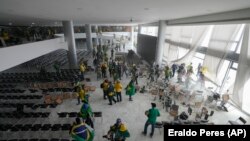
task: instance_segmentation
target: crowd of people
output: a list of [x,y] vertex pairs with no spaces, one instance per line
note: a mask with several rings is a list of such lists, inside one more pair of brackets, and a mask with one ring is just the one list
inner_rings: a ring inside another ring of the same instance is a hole
[[[93,48],[92,56],[93,58],[93,63],[95,70],[98,82],[101,79],[105,80],[100,83],[100,87],[103,91],[103,98],[104,100],[108,99],[109,105],[112,105],[123,101],[123,95],[126,95],[128,96],[129,101],[133,101],[133,95],[135,95],[137,91],[136,87],[138,84],[139,69],[135,63],[128,67],[127,63],[123,60],[119,60],[115,58],[115,51],[111,49],[110,56],[108,59],[108,46],[104,45],[105,46],[98,46]],[[88,69],[87,68],[88,64],[82,60],[79,65],[79,75],[76,79],[75,85],[75,90],[78,95],[78,104],[82,104],[79,114],[80,118],[76,118],[76,120],[73,124],[70,130],[70,134],[75,140],[80,141],[92,141],[95,135],[94,130],[93,114],[92,109],[90,104],[88,91],[84,89],[85,85],[81,83],[85,78],[85,74]],[[102,137],[112,141],[125,141],[129,136],[130,138],[130,133],[122,119],[118,118],[114,125],[111,126],[107,134]],[[144,136],[146,134],[148,125],[152,125],[152,128],[150,136],[152,137],[154,133],[154,126],[156,122],[156,118],[160,115],[155,103],[152,103],[152,108],[146,111],[146,115],[148,119],[145,124],[143,132]],[[131,78],[128,84],[124,87],[121,81],[123,77],[127,78]],[[124,88],[126,93],[122,93]],[[109,75],[107,74],[109,71]]]

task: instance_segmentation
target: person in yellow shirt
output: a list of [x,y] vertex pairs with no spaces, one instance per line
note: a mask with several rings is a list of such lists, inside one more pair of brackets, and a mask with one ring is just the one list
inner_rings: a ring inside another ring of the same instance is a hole
[[115,90],[117,98],[117,102],[121,102],[122,100],[121,92],[122,90],[122,85],[119,80],[117,80],[114,87],[115,87]]
[[80,100],[81,101],[87,100],[84,98],[86,97],[86,93],[84,89],[83,90],[84,86],[85,85],[83,85],[79,87],[78,94],[78,105],[80,104]]
[[86,69],[86,67],[83,62],[82,64],[81,62],[80,66],[80,70],[82,78],[82,80],[84,80],[84,76]]
[[108,93],[109,82],[106,78],[102,84],[101,83],[101,87],[103,90],[103,98],[106,99],[107,99]]

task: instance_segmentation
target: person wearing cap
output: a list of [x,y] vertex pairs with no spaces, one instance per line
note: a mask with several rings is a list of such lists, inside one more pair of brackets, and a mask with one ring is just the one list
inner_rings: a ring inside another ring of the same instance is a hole
[[152,137],[154,133],[154,130],[156,122],[157,117],[160,116],[160,112],[159,111],[156,107],[156,104],[155,103],[151,103],[152,107],[152,108],[145,112],[145,113],[148,118],[148,119],[145,124],[144,129],[145,130],[141,133],[145,135],[147,134],[147,131],[148,125],[151,125],[151,130],[150,137]]
[[112,127],[111,125],[109,132],[108,130],[108,134],[103,136],[103,138],[106,138],[113,141],[125,141],[126,139],[126,138],[130,137],[130,133],[129,133],[125,124],[123,123],[122,122],[120,118],[119,117],[116,121],[116,122]]
[[71,136],[75,141],[93,141],[94,137],[94,131],[91,127],[86,124],[82,122],[81,122],[80,118],[76,118],[76,122],[74,122],[70,129],[69,133]]
[[85,123],[89,125],[93,128],[94,128],[93,121],[92,122],[93,114],[91,107],[85,99],[83,102],[83,104],[80,110],[80,114],[79,112],[80,116],[84,119],[82,120],[85,120]]

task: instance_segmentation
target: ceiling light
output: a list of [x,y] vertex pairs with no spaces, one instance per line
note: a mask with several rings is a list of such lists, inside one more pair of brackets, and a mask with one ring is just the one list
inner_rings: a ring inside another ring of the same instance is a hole
[[13,24],[10,22],[7,24],[11,26]]
[[36,23],[32,22],[31,24],[34,25]]

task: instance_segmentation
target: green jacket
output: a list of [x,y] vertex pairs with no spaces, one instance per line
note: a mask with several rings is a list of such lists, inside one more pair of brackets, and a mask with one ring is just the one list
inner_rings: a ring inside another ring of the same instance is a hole
[[91,107],[88,105],[87,109],[84,108],[84,104],[81,108],[80,112],[80,116],[83,118],[87,118],[87,116],[91,116],[92,118],[93,114]]
[[131,95],[129,96],[135,95],[135,87],[132,83],[132,85],[129,85],[126,89],[126,95]]
[[160,114],[159,110],[155,108],[151,108],[148,112],[148,116],[147,114],[148,118],[147,122],[152,123],[150,124],[155,124],[156,122],[157,117],[161,115]]

